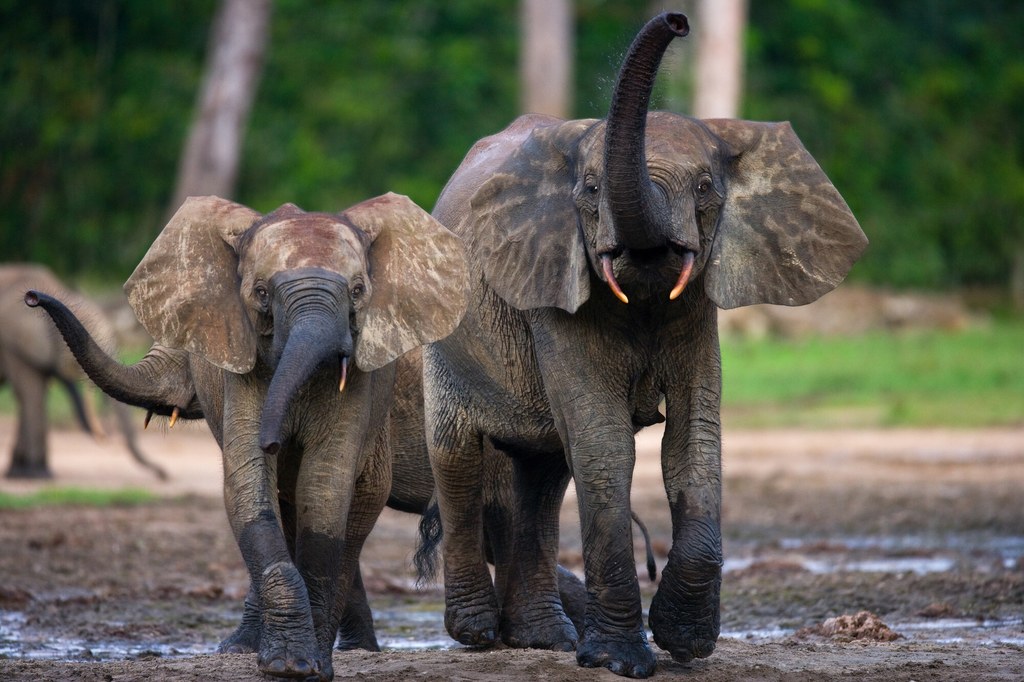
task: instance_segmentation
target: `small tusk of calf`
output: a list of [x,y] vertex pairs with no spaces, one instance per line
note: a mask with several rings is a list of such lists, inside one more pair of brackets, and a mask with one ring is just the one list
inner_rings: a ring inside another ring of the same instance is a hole
[[669,295],[669,300],[675,300],[682,292],[688,283],[694,263],[694,253],[688,250],[685,255],[682,268],[676,283]]
[[624,293],[617,282],[614,275],[612,267],[612,260],[610,255],[606,253],[600,256],[603,273],[611,290],[617,298],[625,304],[629,303],[628,297]]

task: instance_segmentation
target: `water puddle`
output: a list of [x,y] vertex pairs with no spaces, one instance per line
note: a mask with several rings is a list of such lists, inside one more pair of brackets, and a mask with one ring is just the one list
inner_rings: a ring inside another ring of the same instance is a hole
[[737,546],[723,566],[724,573],[743,570],[767,560],[779,562],[817,574],[844,572],[911,573],[919,575],[947,572],[957,569],[984,571],[995,569],[1012,569],[1024,562],[1024,536],[987,536],[952,534],[940,536],[911,535],[899,536],[854,536],[824,539],[782,538],[771,549],[760,544],[751,547]]

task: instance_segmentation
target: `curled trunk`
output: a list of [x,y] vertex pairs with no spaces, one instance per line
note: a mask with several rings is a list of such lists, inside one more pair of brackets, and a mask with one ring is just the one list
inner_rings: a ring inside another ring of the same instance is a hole
[[621,67],[612,97],[605,136],[605,171],[608,200],[619,243],[626,248],[637,250],[664,246],[669,214],[667,199],[652,182],[648,174],[645,150],[645,130],[650,98],[658,68],[664,53],[673,38],[686,35],[689,29],[686,17],[678,13],[663,13],[647,23],[634,40]]
[[132,365],[122,365],[99,346],[75,315],[59,299],[34,291],[29,291],[24,298],[29,307],[40,307],[50,316],[76,359],[90,379],[111,398],[130,405],[144,408],[156,414],[170,416],[176,409],[181,418],[195,419],[204,417],[197,401],[189,370],[187,354],[154,344],[140,361]]

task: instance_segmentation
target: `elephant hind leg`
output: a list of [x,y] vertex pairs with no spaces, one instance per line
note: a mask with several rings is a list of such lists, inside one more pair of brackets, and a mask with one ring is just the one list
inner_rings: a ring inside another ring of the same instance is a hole
[[[498,604],[484,552],[483,507],[480,485],[482,472],[481,439],[479,433],[467,428],[450,429],[440,438],[436,428],[429,428],[431,419],[428,415],[428,440],[443,528],[442,547],[446,606],[444,620],[446,629],[453,639],[465,645],[492,645],[498,639],[499,619]],[[445,416],[433,418],[433,424],[456,423],[456,419]],[[439,408],[443,401],[433,401],[433,407]]]
[[566,613],[560,598],[557,561],[560,506],[570,476],[562,451],[521,457],[494,451],[486,455],[485,478],[485,523],[494,558],[501,609],[500,632],[506,645],[517,648],[534,648],[570,651],[575,649],[578,636],[576,628]]

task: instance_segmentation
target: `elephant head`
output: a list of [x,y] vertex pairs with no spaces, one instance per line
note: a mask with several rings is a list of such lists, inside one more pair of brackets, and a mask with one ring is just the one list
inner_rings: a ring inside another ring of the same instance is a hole
[[557,307],[573,313],[590,297],[591,273],[610,287],[621,302],[676,299],[690,282],[702,281],[704,292],[722,309],[758,303],[800,305],[816,299],[840,283],[868,242],[847,205],[788,124],[728,120],[699,120],[669,113],[648,113],[649,100],[660,59],[673,37],[686,35],[689,27],[683,14],[665,13],[651,20],[635,38],[620,70],[607,119],[563,121],[546,117],[522,119],[505,133],[519,143],[471,199],[474,222],[487,224],[476,232],[473,248],[489,284],[507,302],[519,309]]
[[467,279],[460,241],[406,197],[389,194],[363,202],[339,214],[305,212],[290,203],[264,216],[244,206],[218,197],[190,197],[165,227],[125,285],[129,301],[141,323],[160,345],[185,350],[235,375],[257,371],[272,377],[262,409],[260,446],[271,455],[281,447],[286,409],[297,391],[321,368],[337,372],[339,390],[344,388],[350,358],[361,371],[377,370],[411,349],[450,334],[462,317]]

